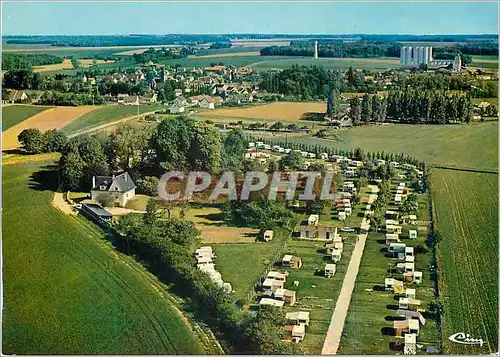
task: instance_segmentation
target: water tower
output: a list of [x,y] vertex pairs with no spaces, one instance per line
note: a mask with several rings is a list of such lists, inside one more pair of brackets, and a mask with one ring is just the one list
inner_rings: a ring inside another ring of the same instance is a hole
[[314,58],[317,59],[318,59],[318,41],[315,41],[314,44]]

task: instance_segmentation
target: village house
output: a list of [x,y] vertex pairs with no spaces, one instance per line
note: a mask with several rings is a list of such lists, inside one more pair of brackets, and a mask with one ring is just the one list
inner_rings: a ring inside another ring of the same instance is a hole
[[141,105],[142,104],[146,105],[149,104],[153,104],[157,102],[157,94],[155,93],[151,93],[140,97],[139,101]]
[[178,104],[174,102],[169,108],[170,115],[171,114],[179,114],[184,112],[185,110],[185,106],[181,105]]
[[13,103],[18,103],[26,101],[29,99],[28,95],[23,91],[13,90],[8,93],[8,102]]
[[293,269],[300,269],[302,265],[302,261],[300,257],[295,256],[291,255],[285,255],[282,260],[281,263],[281,265],[285,267],[289,267]]
[[120,104],[127,105],[139,105],[140,101],[139,102],[139,97],[135,95],[131,96],[128,96],[128,95],[123,98],[123,103]]
[[135,199],[135,190],[136,186],[127,172],[121,174],[116,176],[94,176],[92,180],[91,198],[94,202],[104,198],[110,202],[117,203],[121,206],[125,206],[129,201]]

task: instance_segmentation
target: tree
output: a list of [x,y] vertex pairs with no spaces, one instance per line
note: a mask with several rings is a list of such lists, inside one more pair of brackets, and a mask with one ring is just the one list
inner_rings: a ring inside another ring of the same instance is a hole
[[279,166],[278,162],[274,159],[271,159],[268,163],[268,172],[272,173],[279,170]]
[[84,170],[85,164],[81,158],[78,151],[72,151],[67,154],[62,156],[61,161],[61,177],[63,182],[66,189],[73,191],[78,191],[80,188],[84,174]]
[[187,154],[187,158],[191,168],[195,170],[208,170],[212,172],[220,170],[221,164],[221,141],[219,133],[214,126],[206,123],[198,122],[193,125],[193,136],[190,148]]
[[283,129],[284,127],[284,126],[281,122],[277,121],[279,122],[276,122],[269,128],[274,131],[279,131]]
[[241,166],[247,146],[247,142],[244,136],[243,130],[239,128],[231,129],[231,130],[223,140],[223,146],[222,159],[224,167],[233,167],[237,168]]
[[363,97],[361,107],[361,122],[366,123],[367,123],[372,120],[372,96],[366,93]]
[[349,116],[351,119],[354,126],[359,125],[361,121],[361,105],[360,100],[358,97],[354,97],[350,99],[350,107]]
[[157,194],[158,188],[159,179],[157,177],[151,176],[147,176],[142,179],[136,180],[137,188],[139,192],[150,196],[154,196]]
[[158,208],[158,202],[154,199],[149,199],[146,206],[146,212],[143,217],[143,222],[147,224],[148,225],[152,225],[156,223],[158,218],[157,216]]
[[289,168],[293,170],[297,170],[301,168],[302,166],[303,158],[302,156],[299,152],[293,151],[288,154],[289,155],[282,156],[279,162],[279,164],[280,170],[284,170],[285,168]]
[[18,140],[22,147],[27,153],[31,154],[35,154],[43,152],[44,148],[44,142],[43,137],[39,129],[33,128],[25,129],[18,135]]
[[61,152],[67,143],[68,141],[67,136],[63,133],[54,129],[55,130],[49,130],[44,133],[42,138],[44,145],[44,152]]
[[339,92],[337,88],[332,87],[328,96],[327,107],[327,113],[326,113],[328,117],[332,117],[335,113],[339,111],[339,107],[340,97]]

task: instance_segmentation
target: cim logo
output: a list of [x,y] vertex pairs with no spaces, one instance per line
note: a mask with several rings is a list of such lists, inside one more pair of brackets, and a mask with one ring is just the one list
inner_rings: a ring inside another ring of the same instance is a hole
[[477,339],[473,338],[470,337],[470,335],[463,332],[459,332],[454,334],[449,337],[449,341],[450,340],[457,343],[469,345],[478,345],[483,346],[484,342],[482,338]]

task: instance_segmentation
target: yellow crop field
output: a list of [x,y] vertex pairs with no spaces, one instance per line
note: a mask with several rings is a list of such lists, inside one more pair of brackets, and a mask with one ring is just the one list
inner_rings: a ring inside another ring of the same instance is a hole
[[227,109],[218,109],[216,110],[203,112],[203,116],[214,116],[238,118],[262,119],[271,120],[297,121],[303,119],[305,114],[310,113],[326,113],[326,102],[314,102],[309,103],[303,102],[276,102],[274,103],[243,108]]
[[2,144],[2,150],[11,150],[19,147],[17,137],[24,129],[33,128],[37,128],[43,132],[54,129],[60,129],[81,116],[100,107],[86,106],[80,106],[76,107],[57,107],[45,110],[29,118],[10,128],[3,133]]

